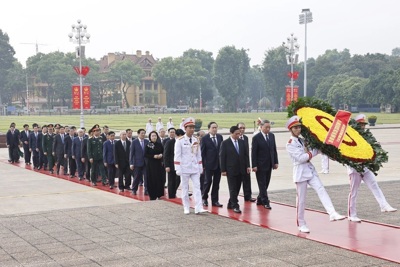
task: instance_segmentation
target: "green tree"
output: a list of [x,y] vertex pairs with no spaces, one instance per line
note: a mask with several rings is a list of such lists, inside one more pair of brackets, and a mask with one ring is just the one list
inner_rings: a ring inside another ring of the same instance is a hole
[[361,96],[362,92],[367,84],[369,80],[365,78],[357,77],[349,77],[343,80],[337,81],[333,84],[329,91],[327,95],[328,101],[331,103],[337,108],[344,104],[348,106],[356,106],[364,100]]
[[[14,67],[13,63],[17,60],[14,58],[15,52],[13,48],[9,43],[9,38],[7,34],[5,33],[0,29],[0,104],[4,102],[3,98],[1,97],[5,95],[10,93],[6,91],[5,85],[6,87],[7,81],[8,71]],[[10,100],[10,97],[8,97],[7,102],[11,101]]]
[[26,72],[20,63],[14,60],[12,68],[8,70],[7,75],[5,81],[4,89],[2,93],[2,98],[5,103],[11,104],[13,96],[18,96],[22,104],[26,106]]
[[214,60],[212,52],[210,52],[203,50],[189,49],[183,53],[183,57],[189,58],[196,59],[200,60],[201,64],[201,66],[208,72],[205,74],[206,78],[206,82],[202,84],[202,98],[203,102],[207,102],[213,99],[215,86],[212,77],[214,76],[213,74],[214,68],[213,70],[215,60]]
[[245,102],[248,108],[253,107],[253,108],[257,107],[259,101],[265,94],[266,89],[266,85],[262,70],[260,66],[252,66],[254,67],[250,68],[246,76],[246,79],[245,90],[242,98]]
[[126,95],[128,88],[132,86],[140,86],[142,77],[145,77],[145,73],[142,68],[130,60],[124,60],[118,62],[110,68],[109,77],[114,82],[117,87],[119,85],[121,93],[126,104],[129,108],[129,104],[127,100]]
[[286,54],[284,45],[267,51],[266,50],[265,57],[263,63],[263,71],[266,87],[267,96],[271,101],[272,105],[272,109],[279,109],[280,99],[285,96],[285,86],[290,84],[287,74],[290,70],[290,66],[288,66],[286,59]]
[[367,84],[362,93],[362,97],[370,104],[379,104],[383,105],[390,104],[395,107],[395,111],[400,107],[400,70],[385,70],[387,71],[382,71],[371,77],[368,84]]
[[245,88],[245,82],[247,73],[250,67],[249,64],[250,60],[245,49],[237,49],[233,46],[227,46],[220,49],[218,55],[216,59],[214,68],[215,72],[214,81],[219,93],[227,102],[226,111],[235,112],[237,111],[240,96]]
[[203,67],[199,59],[186,57],[180,57],[176,58],[168,57],[163,59],[154,67],[153,72],[155,79],[165,87],[167,92],[167,102],[168,106],[175,106],[182,102],[193,106],[195,99],[199,97],[200,91],[200,87],[206,88],[207,78],[208,71]]

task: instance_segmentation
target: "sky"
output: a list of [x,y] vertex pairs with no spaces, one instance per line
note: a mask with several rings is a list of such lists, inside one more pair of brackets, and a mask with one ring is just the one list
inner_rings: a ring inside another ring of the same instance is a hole
[[16,52],[15,56],[24,66],[27,59],[35,54],[37,42],[39,51],[43,53],[58,51],[66,53],[75,51],[75,45],[69,41],[68,35],[71,31],[71,26],[79,19],[87,26],[87,30],[91,37],[90,43],[86,47],[86,56],[98,59],[111,52],[125,52],[132,55],[137,50],[148,51],[156,58],[160,59],[168,56],[177,57],[190,48],[201,49],[212,52],[215,59],[222,46],[233,45],[239,49],[247,49],[252,65],[262,64],[266,51],[280,46],[292,33],[298,38],[300,59],[304,62],[305,26],[299,24],[299,15],[303,9],[309,8],[313,17],[313,22],[307,25],[307,56],[316,58],[329,49],[349,49],[351,54],[381,53],[390,54],[392,49],[400,46],[400,22],[398,18],[399,0],[337,0],[333,1],[311,0],[249,0],[245,1],[229,0],[148,0],[144,1],[126,0],[103,1],[79,0],[60,1],[48,0],[14,0],[1,2],[0,30],[8,34],[11,44]]

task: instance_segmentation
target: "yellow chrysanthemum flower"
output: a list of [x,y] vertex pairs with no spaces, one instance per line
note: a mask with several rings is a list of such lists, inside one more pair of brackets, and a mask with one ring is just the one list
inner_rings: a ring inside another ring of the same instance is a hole
[[[343,140],[339,148],[341,155],[353,161],[357,161],[361,162],[370,160],[374,160],[375,155],[374,151],[371,145],[354,129],[350,126],[348,126]],[[319,141],[324,142],[328,132],[334,121],[334,117],[331,115],[321,110],[309,107],[303,107],[297,110],[297,115],[302,118],[302,122]]]

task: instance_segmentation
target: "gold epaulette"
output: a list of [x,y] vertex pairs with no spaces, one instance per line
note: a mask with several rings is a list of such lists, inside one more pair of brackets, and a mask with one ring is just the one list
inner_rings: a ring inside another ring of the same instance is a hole
[[182,136],[177,139],[180,140],[184,138],[184,136]]

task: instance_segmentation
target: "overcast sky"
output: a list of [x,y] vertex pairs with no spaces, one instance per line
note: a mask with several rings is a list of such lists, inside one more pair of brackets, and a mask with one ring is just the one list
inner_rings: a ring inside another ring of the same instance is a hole
[[69,42],[68,34],[71,30],[71,26],[79,19],[88,26],[88,31],[91,35],[91,41],[86,48],[86,56],[98,59],[110,52],[119,52],[134,53],[138,50],[149,51],[156,59],[169,56],[178,57],[187,49],[202,49],[213,52],[215,58],[220,48],[227,45],[234,45],[238,48],[248,49],[252,65],[261,64],[266,50],[280,46],[292,32],[297,37],[300,47],[300,59],[304,61],[304,50],[305,32],[304,25],[299,25],[299,15],[303,8],[310,8],[314,20],[307,28],[307,45],[308,57],[316,57],[322,54],[328,49],[350,49],[351,54],[381,53],[390,54],[392,49],[400,46],[399,0],[337,0],[333,1],[311,0],[249,0],[245,1],[227,0],[148,0],[144,1],[124,0],[105,1],[79,0],[60,1],[48,0],[14,0],[1,2],[0,28],[10,36],[10,43],[15,49],[17,59],[24,65],[27,58],[35,54],[35,43],[39,43],[39,51],[45,53],[55,51],[74,52],[74,44]]

